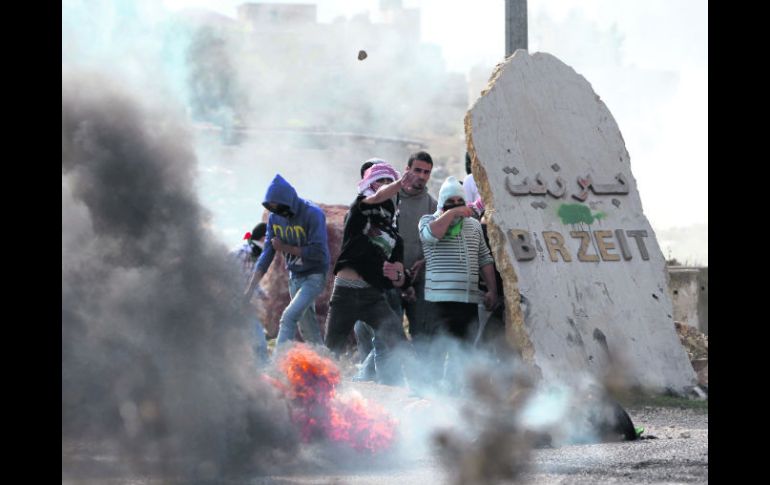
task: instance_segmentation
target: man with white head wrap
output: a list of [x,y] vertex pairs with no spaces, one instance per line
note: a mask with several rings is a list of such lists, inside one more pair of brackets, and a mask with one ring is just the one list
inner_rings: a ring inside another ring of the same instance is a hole
[[[497,287],[492,256],[485,242],[480,222],[474,218],[474,211],[465,204],[463,187],[455,177],[449,176],[441,187],[438,200],[439,209],[433,214],[423,216],[418,223],[426,261],[425,299],[434,302],[438,327],[431,330],[435,333],[445,333],[460,340],[464,346],[472,337],[469,332],[478,315],[478,305],[482,300],[487,309],[493,309],[497,303]],[[479,290],[479,272],[483,278],[488,290],[482,297]],[[454,380],[461,376],[446,376]]]

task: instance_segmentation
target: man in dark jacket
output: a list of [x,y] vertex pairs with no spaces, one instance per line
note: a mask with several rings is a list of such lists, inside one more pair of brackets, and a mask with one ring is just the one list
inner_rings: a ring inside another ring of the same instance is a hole
[[308,343],[321,344],[322,339],[315,313],[315,299],[324,289],[330,259],[327,238],[326,218],[322,210],[310,201],[299,198],[294,188],[278,173],[269,186],[262,205],[271,212],[267,224],[266,239],[264,249],[257,262],[255,270],[244,296],[248,299],[271,265],[276,251],[284,253],[286,265],[289,275],[289,288],[291,300],[281,316],[278,337],[275,345],[279,346],[294,338],[299,321],[302,338]]
[[327,317],[325,344],[336,354],[340,354],[344,347],[347,337],[357,320],[364,321],[372,327],[385,348],[375,356],[377,371],[382,382],[393,383],[398,381],[398,363],[389,357],[390,351],[401,341],[405,341],[400,319],[390,307],[386,299],[386,291],[392,288],[400,288],[410,283],[403,265],[403,242],[396,229],[394,220],[396,209],[394,200],[401,187],[414,182],[414,175],[408,172],[402,177],[388,164],[383,161],[368,168],[359,184],[359,194],[351,206],[345,224],[341,253],[334,267],[335,280]]
[[[412,182],[401,187],[397,194],[397,218],[396,223],[399,235],[403,241],[404,251],[403,264],[412,284],[408,286],[386,292],[387,299],[397,316],[402,319],[405,311],[409,324],[409,332],[413,342],[422,345],[427,345],[431,334],[428,321],[432,320],[430,303],[424,299],[424,257],[418,229],[418,222],[423,215],[434,213],[437,209],[437,202],[428,192],[427,186],[433,167],[432,157],[424,150],[409,155],[405,171],[414,175]],[[363,364],[358,378],[362,380],[374,380],[376,376],[374,364],[377,352],[377,340],[373,338],[373,329],[359,321],[354,327]],[[367,161],[362,167],[361,178],[366,170],[372,165],[374,161]]]

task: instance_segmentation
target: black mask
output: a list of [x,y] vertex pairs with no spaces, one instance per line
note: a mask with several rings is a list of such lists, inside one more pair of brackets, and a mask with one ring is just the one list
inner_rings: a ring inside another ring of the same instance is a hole
[[460,203],[454,204],[446,203],[442,208],[444,212],[445,212],[452,209],[456,207],[460,207],[465,205],[464,203]]
[[294,214],[291,210],[290,207],[284,204],[277,204],[277,206],[274,210],[270,210],[275,214],[288,219],[294,216]]
[[251,254],[253,258],[258,258],[261,254],[262,248],[260,248],[255,240],[249,240],[248,243],[250,247],[251,251]]

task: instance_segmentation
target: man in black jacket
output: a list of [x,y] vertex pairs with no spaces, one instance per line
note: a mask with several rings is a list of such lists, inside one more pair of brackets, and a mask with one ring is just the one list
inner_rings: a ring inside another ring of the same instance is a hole
[[375,329],[376,338],[381,339],[385,352],[377,352],[377,368],[382,382],[391,383],[399,381],[398,364],[389,358],[390,351],[401,342],[405,341],[400,319],[388,304],[385,293],[388,289],[401,287],[409,283],[403,264],[403,242],[395,227],[394,221],[396,209],[394,198],[401,187],[414,182],[414,175],[407,172],[402,176],[384,161],[368,168],[359,184],[359,194],[351,205],[345,224],[341,253],[334,267],[335,280],[327,317],[325,344],[338,355],[343,349],[347,338],[357,319],[365,322]]

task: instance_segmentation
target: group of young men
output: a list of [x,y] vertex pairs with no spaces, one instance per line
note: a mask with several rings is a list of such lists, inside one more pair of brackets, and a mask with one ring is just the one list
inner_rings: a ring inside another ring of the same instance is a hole
[[[278,351],[295,336],[298,327],[303,340],[312,344],[325,344],[336,356],[344,351],[351,331],[355,331],[360,356],[364,361],[358,378],[393,384],[402,383],[405,375],[401,360],[393,358],[395,350],[402,346],[412,349],[412,355],[436,355],[435,349],[428,351],[439,336],[448,335],[465,345],[471,344],[481,302],[489,312],[498,306],[498,286],[492,258],[479,220],[484,207],[481,199],[468,200],[463,185],[454,177],[448,177],[442,185],[436,201],[428,192],[427,186],[433,167],[433,160],[426,151],[411,154],[402,175],[383,159],[370,159],[363,164],[355,198],[346,214],[341,251],[332,268],[334,280],[323,340],[316,320],[314,302],[325,286],[330,264],[325,215],[319,207],[299,197],[293,187],[278,174],[268,188],[262,205],[270,212],[262,251],[255,260],[243,295],[245,302],[254,303],[254,294],[278,250],[284,254],[289,277],[290,302],[281,316],[276,346]],[[256,353],[264,360],[264,331],[256,329]],[[408,338],[402,324],[404,312],[408,321]],[[480,275],[486,291],[480,292]]]

